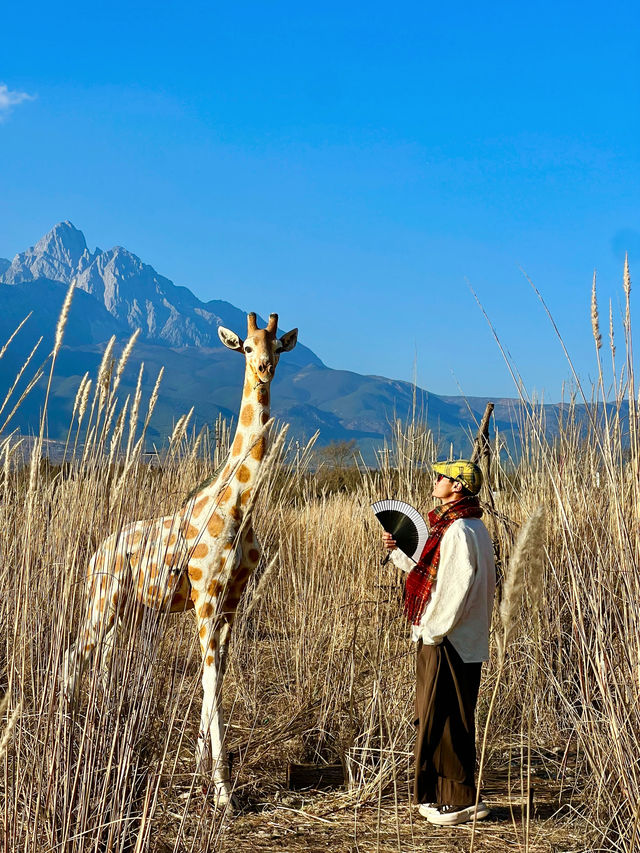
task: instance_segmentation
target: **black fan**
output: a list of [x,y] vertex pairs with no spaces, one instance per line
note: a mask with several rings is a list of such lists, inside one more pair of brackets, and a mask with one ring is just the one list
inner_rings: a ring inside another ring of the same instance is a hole
[[372,503],[372,508],[384,530],[392,535],[400,549],[416,563],[419,559],[428,537],[428,527],[424,519],[415,508],[403,501],[388,499]]

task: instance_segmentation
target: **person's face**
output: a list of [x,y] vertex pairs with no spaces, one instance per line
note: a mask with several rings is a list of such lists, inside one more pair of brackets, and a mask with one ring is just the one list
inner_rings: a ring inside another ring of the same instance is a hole
[[439,499],[444,503],[448,503],[458,500],[460,497],[462,486],[459,482],[441,474],[436,474],[436,478],[433,489],[432,496]]

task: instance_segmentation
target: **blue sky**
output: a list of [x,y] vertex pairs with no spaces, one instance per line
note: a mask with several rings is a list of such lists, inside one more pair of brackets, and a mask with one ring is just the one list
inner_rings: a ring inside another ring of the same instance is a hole
[[514,386],[468,286],[474,287],[529,388],[556,401],[570,370],[522,269],[532,278],[547,300],[585,382],[595,373],[589,315],[591,278],[596,267],[603,313],[611,298],[619,332],[624,251],[629,250],[632,278],[640,263],[640,14],[636,3],[351,3],[234,3],[66,3],[64,9],[35,1],[26,12],[15,3],[4,9],[0,86],[0,257],[9,257],[31,245],[56,222],[67,218],[83,231],[91,248],[123,245],[203,299],[221,298],[262,314],[279,311],[283,327],[299,326],[302,340],[331,366],[410,380],[416,368],[419,384],[438,394],[514,396]]

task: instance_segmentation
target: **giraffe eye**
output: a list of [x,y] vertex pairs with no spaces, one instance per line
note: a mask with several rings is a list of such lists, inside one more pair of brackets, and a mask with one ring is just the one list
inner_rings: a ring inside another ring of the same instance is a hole
[[248,346],[245,346],[244,349],[245,353],[250,354],[252,351],[252,347]]

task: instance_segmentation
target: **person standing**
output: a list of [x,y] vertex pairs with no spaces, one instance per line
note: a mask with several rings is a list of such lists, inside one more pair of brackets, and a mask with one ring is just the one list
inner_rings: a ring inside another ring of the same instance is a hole
[[481,517],[483,513],[477,497],[482,483],[482,472],[469,459],[433,464],[436,477],[432,496],[441,500],[441,505],[429,513],[429,537],[417,564],[397,548],[391,533],[383,533],[383,542],[396,566],[407,573],[404,602],[405,614],[412,625],[412,638],[417,644],[416,691],[416,727],[414,797],[420,814],[435,825],[454,825],[487,816],[490,811],[481,800],[476,811],[475,766],[476,762],[475,713],[483,661],[489,659],[489,632],[495,587],[495,566],[492,542]]

